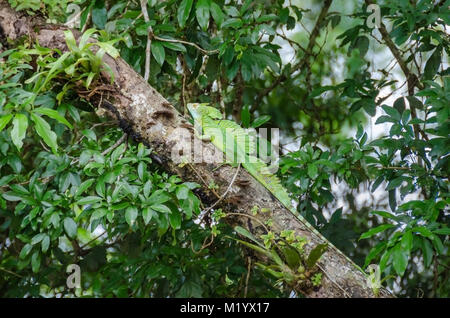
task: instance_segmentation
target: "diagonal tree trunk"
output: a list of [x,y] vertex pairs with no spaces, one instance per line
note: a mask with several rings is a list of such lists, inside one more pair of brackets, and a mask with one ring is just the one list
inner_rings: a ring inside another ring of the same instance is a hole
[[[120,127],[138,141],[142,142],[153,150],[154,157],[168,172],[179,175],[185,181],[194,181],[202,185],[198,195],[206,206],[210,206],[217,201],[217,196],[206,186],[213,182],[220,187],[214,192],[224,194],[236,173],[236,168],[210,163],[200,163],[181,165],[171,159],[173,154],[186,154],[187,147],[195,138],[192,127],[175,109],[172,105],[153,88],[121,58],[114,59],[106,55],[105,62],[113,69],[115,92],[98,93],[91,101],[112,118],[118,120]],[[264,187],[243,169],[239,170],[239,179],[249,181],[243,186],[233,184],[227,194],[217,206],[230,213],[224,219],[232,225],[240,225],[255,234],[265,233],[260,224],[271,218],[273,223],[271,230],[278,234],[284,230],[293,230],[296,234],[307,238],[309,242],[305,250],[309,251],[322,242],[288,210]],[[334,249],[329,249],[322,257],[319,263],[324,272],[321,285],[315,288],[306,288],[301,284],[294,284],[295,289],[308,297],[375,297],[373,290],[367,283],[367,278],[354,264]],[[8,6],[7,1],[0,0],[0,42],[5,45],[7,37],[13,41],[23,36],[29,37],[33,40],[38,40],[41,46],[66,50],[63,32],[66,27],[44,24],[41,19],[16,12]],[[216,152],[214,146],[210,143],[197,140],[203,147],[203,154],[208,157]],[[251,211],[255,205],[271,210],[271,213],[260,213],[254,217]],[[393,297],[388,291],[381,289],[378,297]],[[254,255],[261,262],[267,262],[267,258],[262,255]],[[102,76],[109,82],[109,75],[105,72]]]

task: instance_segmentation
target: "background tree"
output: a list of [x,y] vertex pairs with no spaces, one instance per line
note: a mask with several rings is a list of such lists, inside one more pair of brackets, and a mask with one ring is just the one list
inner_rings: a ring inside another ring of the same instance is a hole
[[0,33],[2,46],[0,74],[0,249],[0,289],[3,296],[71,295],[74,291],[66,288],[66,263],[80,263],[83,274],[83,294],[98,296],[288,296],[293,289],[249,261],[250,251],[234,241],[233,229],[221,223],[205,226],[193,221],[201,210],[201,201],[195,194],[199,185],[165,174],[142,144],[135,143],[109,122],[100,120],[90,101],[91,93],[103,85],[99,76],[102,54],[120,55],[183,114],[188,102],[207,102],[246,127],[282,128],[283,156],[279,173],[297,204],[297,210],[326,237],[361,266],[378,263],[389,288],[401,296],[448,297],[448,248],[449,102],[450,82],[448,71],[450,1],[378,1],[382,23],[371,28],[367,22],[373,12],[366,7],[373,1],[227,1],[205,0],[161,1],[23,1],[8,1],[16,9],[43,16],[50,22],[80,22],[78,27],[87,37],[96,37],[98,52],[92,53],[86,40],[83,46],[66,34],[70,53],[58,54],[26,39],[13,43]]

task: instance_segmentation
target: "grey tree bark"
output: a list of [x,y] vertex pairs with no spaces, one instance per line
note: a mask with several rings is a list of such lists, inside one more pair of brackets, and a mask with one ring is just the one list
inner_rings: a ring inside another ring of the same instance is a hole
[[[114,59],[106,55],[105,61],[112,69],[114,76],[114,91],[100,92],[91,101],[113,119],[118,121],[119,125],[124,131],[151,148],[157,159],[168,172],[179,175],[184,181],[195,181],[203,186],[198,194],[205,206],[211,206],[218,199],[207,186],[212,182],[220,187],[215,191],[221,194],[225,192],[235,174],[235,168],[227,165],[222,166],[212,163],[198,163],[186,165],[180,165],[172,160],[172,155],[186,150],[186,145],[192,143],[195,138],[192,127],[175,109],[170,103],[153,88],[121,58]],[[233,183],[227,196],[216,206],[231,214],[224,220],[232,225],[239,225],[258,235],[264,232],[261,225],[270,217],[273,222],[272,231],[279,234],[282,230],[294,230],[296,234],[307,238],[309,242],[306,248],[307,252],[322,242],[288,210],[264,187],[242,168],[239,173],[239,179],[249,181],[243,187]],[[373,290],[367,283],[367,277],[341,254],[329,249],[321,258],[319,263],[324,272],[321,285],[315,288],[306,288],[301,284],[297,284],[292,287],[307,297],[375,297]],[[41,19],[17,12],[10,8],[7,1],[0,0],[0,42],[7,44],[6,38],[13,41],[23,36],[39,41],[41,46],[66,50],[63,31],[67,27],[52,25],[46,25]],[[203,154],[210,157],[216,150],[211,143],[203,142]],[[267,208],[271,213],[263,213],[253,216],[251,211],[255,203],[261,208]],[[377,297],[393,297],[387,290],[381,289]],[[268,262],[264,255],[254,255],[261,262]],[[105,72],[102,76],[108,81],[110,75]]]

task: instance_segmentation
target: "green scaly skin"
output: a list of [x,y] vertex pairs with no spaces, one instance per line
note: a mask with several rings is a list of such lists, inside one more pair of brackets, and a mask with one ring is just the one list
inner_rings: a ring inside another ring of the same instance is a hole
[[[296,210],[292,205],[290,196],[277,177],[267,171],[263,170],[268,168],[265,163],[255,157],[250,155],[245,147],[245,143],[241,142],[243,137],[247,134],[246,130],[241,127],[233,121],[222,119],[222,115],[219,110],[206,104],[194,103],[186,105],[194,121],[196,130],[195,133],[199,139],[211,141],[218,149],[227,154],[224,138],[233,138],[235,141],[238,135],[242,138],[237,140],[237,153],[242,165],[248,172],[274,195],[283,205],[287,209],[306,227],[322,241],[327,243],[331,248],[344,257],[359,270],[366,275],[364,271],[332,244],[315,228],[302,216]],[[226,163],[233,164],[234,160],[230,160]],[[232,129],[226,131],[226,128]]]

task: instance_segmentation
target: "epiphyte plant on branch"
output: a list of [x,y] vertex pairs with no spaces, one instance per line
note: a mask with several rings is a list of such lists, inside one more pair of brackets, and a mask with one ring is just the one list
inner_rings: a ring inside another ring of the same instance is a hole
[[[34,124],[35,131],[51,149],[55,154],[57,150],[56,135],[42,115],[47,116],[65,125],[71,129],[71,125],[58,110],[53,109],[42,102],[50,91],[58,90],[60,91],[56,96],[57,105],[61,105],[68,91],[73,90],[89,89],[92,84],[98,84],[99,76],[103,66],[107,71],[111,71],[108,66],[101,61],[106,52],[115,59],[119,55],[118,51],[113,47],[111,42],[89,42],[90,37],[95,34],[96,29],[88,29],[80,38],[78,46],[71,30],[65,31],[65,38],[68,51],[63,53],[57,49],[50,49],[42,47],[37,44],[32,48],[21,47],[3,52],[0,57],[6,60],[2,68],[3,81],[9,80],[11,81],[0,86],[4,113],[0,120],[0,132],[12,121],[11,139],[16,147],[21,150],[30,119]],[[32,76],[20,83],[20,79],[24,78],[26,70],[34,72]],[[99,47],[95,53],[91,49],[92,45]],[[35,67],[30,65],[33,60]]]

